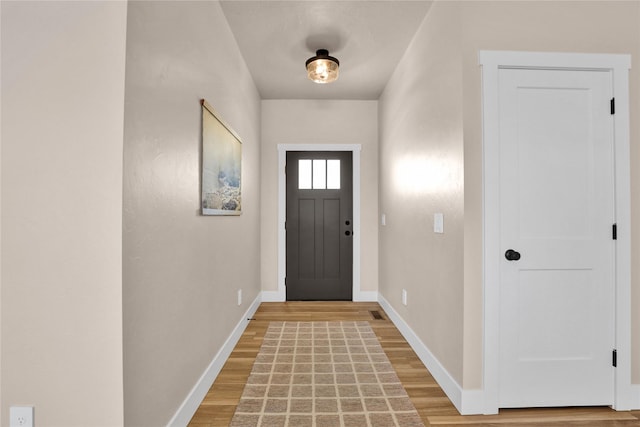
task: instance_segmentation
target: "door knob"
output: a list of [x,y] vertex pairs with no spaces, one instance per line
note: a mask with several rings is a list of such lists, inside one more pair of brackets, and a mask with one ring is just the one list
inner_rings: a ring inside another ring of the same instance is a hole
[[509,261],[516,261],[520,260],[521,256],[522,255],[518,252],[512,249],[508,249],[505,253],[505,258]]

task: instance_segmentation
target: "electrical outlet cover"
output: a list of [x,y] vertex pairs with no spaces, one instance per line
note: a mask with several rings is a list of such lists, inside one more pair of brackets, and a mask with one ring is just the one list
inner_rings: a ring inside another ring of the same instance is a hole
[[9,419],[10,417],[9,427],[34,427],[34,406],[11,406],[10,409]]
[[434,216],[434,233],[444,233],[444,223],[443,214],[441,213],[435,213]]

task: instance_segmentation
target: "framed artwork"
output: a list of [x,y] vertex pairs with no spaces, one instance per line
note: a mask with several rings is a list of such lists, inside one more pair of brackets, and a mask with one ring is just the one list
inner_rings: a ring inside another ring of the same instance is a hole
[[241,176],[242,144],[240,138],[227,124],[223,122],[213,108],[204,99],[201,101],[202,107],[202,193],[201,202],[203,215],[241,215]]

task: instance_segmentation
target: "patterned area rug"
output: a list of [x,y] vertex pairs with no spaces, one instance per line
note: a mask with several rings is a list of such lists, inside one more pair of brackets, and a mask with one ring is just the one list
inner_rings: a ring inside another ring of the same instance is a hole
[[367,321],[357,322],[271,322],[231,423],[235,427],[263,426],[328,427],[392,427],[424,427],[423,423]]

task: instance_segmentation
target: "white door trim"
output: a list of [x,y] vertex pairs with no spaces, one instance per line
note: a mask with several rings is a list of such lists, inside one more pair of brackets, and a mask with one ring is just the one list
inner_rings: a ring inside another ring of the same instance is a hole
[[500,266],[499,227],[499,160],[498,69],[503,68],[521,68],[599,70],[610,70],[613,75],[613,90],[616,107],[614,121],[615,193],[615,212],[618,229],[615,266],[616,278],[615,340],[618,358],[615,375],[614,408],[618,410],[632,409],[634,405],[634,390],[631,384],[631,305],[630,181],[629,96],[628,77],[631,61],[630,55],[614,54],[585,54],[497,51],[479,51],[479,63],[482,67],[483,113],[483,266],[484,270],[483,285],[484,296],[483,375],[484,414],[498,413],[499,379],[499,318],[500,296],[499,292]]
[[361,144],[278,144],[278,268],[278,289],[276,295],[269,295],[267,300],[263,296],[263,301],[286,301],[285,277],[286,273],[286,233],[285,229],[286,213],[286,179],[285,175],[286,155],[287,151],[351,151],[353,164],[353,275],[353,301],[369,301],[370,299],[367,292],[361,292],[360,288],[361,266],[360,227],[361,214],[360,197],[361,193],[360,170],[360,160]]

